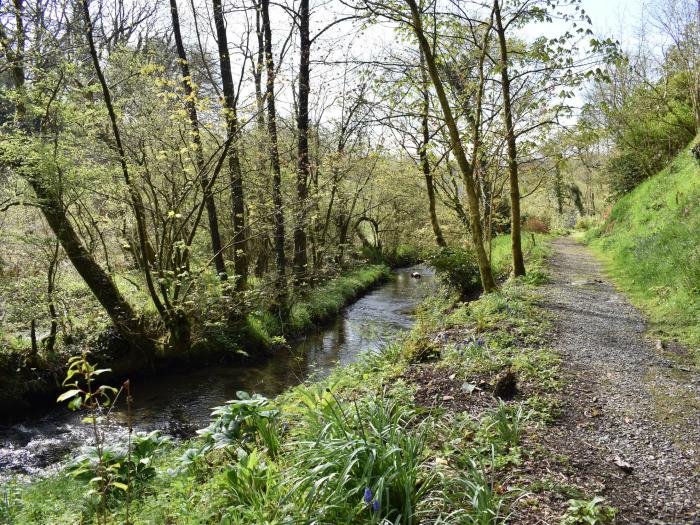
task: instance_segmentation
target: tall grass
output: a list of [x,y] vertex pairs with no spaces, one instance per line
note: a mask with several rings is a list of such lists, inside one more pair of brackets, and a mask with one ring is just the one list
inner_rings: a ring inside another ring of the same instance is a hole
[[300,476],[293,482],[292,493],[303,493],[303,512],[310,519],[314,517],[325,523],[377,523],[387,519],[391,523],[416,524],[415,511],[418,500],[430,485],[430,480],[422,477],[426,438],[411,409],[388,397],[370,398],[348,404],[340,402],[328,392],[324,394],[317,391],[306,395],[307,410],[303,430],[294,446],[300,451],[297,459]]

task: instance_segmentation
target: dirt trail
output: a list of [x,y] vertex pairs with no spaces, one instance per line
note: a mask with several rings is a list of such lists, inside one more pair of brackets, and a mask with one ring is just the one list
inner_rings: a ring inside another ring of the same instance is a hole
[[570,458],[563,461],[567,478],[600,494],[620,510],[616,523],[665,524],[700,524],[700,375],[664,356],[656,342],[645,337],[645,319],[604,277],[601,264],[582,246],[571,239],[564,238],[553,241],[554,254],[551,261],[551,282],[544,287],[544,306],[553,313],[556,333],[555,346],[563,355],[562,367],[567,382],[562,417],[545,438],[545,445],[554,455],[562,454]]

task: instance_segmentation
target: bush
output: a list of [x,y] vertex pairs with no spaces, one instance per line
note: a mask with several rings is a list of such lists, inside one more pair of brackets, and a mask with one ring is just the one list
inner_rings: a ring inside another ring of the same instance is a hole
[[459,248],[444,247],[435,251],[429,256],[427,261],[430,267],[434,269],[437,277],[442,284],[458,292],[463,299],[480,290],[481,284],[479,270],[475,254],[470,250]]
[[160,435],[159,431],[153,431],[147,434],[137,434],[131,444],[132,449],[130,456],[126,447],[110,448],[103,451],[101,460],[96,447],[90,447],[87,451],[76,458],[68,465],[67,472],[76,479],[81,480],[92,485],[102,476],[106,477],[105,490],[110,494],[116,494],[112,489],[119,489],[126,492],[130,484],[137,488],[156,476],[156,470],[153,465],[154,457],[170,446],[170,437]]
[[576,222],[575,227],[576,230],[585,231],[590,230],[596,223],[596,219],[593,217],[588,216],[584,217],[580,217]]

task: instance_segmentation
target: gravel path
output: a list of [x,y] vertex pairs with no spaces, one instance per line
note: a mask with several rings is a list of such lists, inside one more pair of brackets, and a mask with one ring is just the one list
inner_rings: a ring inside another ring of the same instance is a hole
[[551,282],[544,287],[544,306],[553,313],[556,333],[555,346],[563,355],[562,367],[567,382],[561,418],[544,441],[551,453],[567,455],[566,474],[569,479],[601,495],[620,510],[616,523],[663,524],[700,524],[700,375],[664,355],[657,342],[645,337],[645,322],[641,314],[604,277],[601,265],[584,246],[564,237],[553,242],[554,255],[551,261]]

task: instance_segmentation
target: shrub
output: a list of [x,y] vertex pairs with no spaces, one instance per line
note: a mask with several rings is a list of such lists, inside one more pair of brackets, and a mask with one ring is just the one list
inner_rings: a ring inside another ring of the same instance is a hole
[[595,218],[588,216],[578,218],[575,225],[575,229],[584,231],[588,230],[593,227],[596,223]]
[[131,444],[132,449],[130,456],[127,447],[119,448],[104,448],[101,459],[96,448],[92,446],[83,454],[74,459],[67,467],[67,472],[74,478],[94,485],[101,470],[106,480],[106,491],[113,495],[116,488],[126,492],[130,483],[136,488],[155,477],[156,471],[153,465],[153,460],[156,455],[170,444],[170,437],[162,436],[157,430],[146,434],[139,434],[135,436]]
[[442,284],[458,292],[463,299],[480,290],[481,284],[479,270],[475,255],[473,251],[460,248],[444,247],[433,252],[429,257],[427,261],[430,267],[434,269],[437,277]]
[[280,443],[278,429],[278,422],[279,410],[275,408],[270,400],[263,396],[258,394],[251,396],[247,392],[240,391],[236,394],[239,399],[228,401],[225,405],[217,407],[212,411],[213,419],[209,426],[197,432],[205,439],[205,448],[223,448],[235,446],[242,446],[247,449],[259,439],[266,448],[269,454],[274,457],[278,451]]

